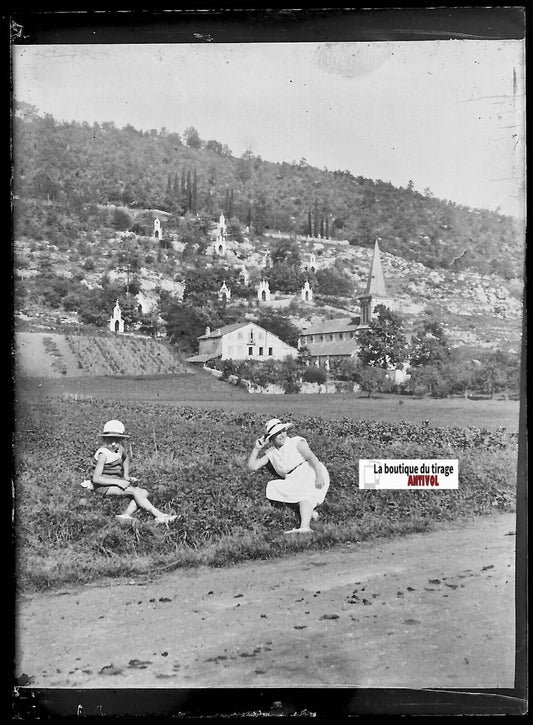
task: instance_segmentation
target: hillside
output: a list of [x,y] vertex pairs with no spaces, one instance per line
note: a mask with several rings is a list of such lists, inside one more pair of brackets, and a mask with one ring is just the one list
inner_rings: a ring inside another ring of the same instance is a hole
[[[186,339],[181,351],[191,354],[206,325],[217,326],[258,312],[256,285],[265,276],[274,295],[270,306],[301,328],[316,319],[360,314],[358,297],[365,289],[375,238],[379,240],[388,292],[409,333],[428,315],[440,320],[453,345],[520,351],[525,233],[515,220],[487,210],[471,209],[426,194],[338,171],[319,170],[301,162],[273,164],[249,153],[237,158],[218,140],[202,141],[189,128],[185,134],[117,128],[112,124],[59,123],[23,104],[15,115],[14,216],[15,315],[19,329],[75,332],[80,323],[105,330],[117,298],[127,323],[152,336],[165,329],[172,306],[183,299],[186,305],[179,322],[173,321],[173,341]],[[213,250],[220,212],[227,217],[227,248],[220,257]],[[301,303],[299,292],[305,278],[311,282],[314,301]],[[231,288],[232,298],[222,303],[217,296],[223,281]],[[308,270],[311,254],[316,258],[316,271]],[[153,233],[157,219],[161,225],[160,237]],[[248,280],[240,279],[244,268]]]
[[193,127],[181,134],[154,130],[144,131],[128,126],[120,130],[111,123],[96,124],[58,123],[51,115],[40,116],[38,110],[23,103],[17,107],[14,119],[14,146],[15,238],[45,239],[61,247],[74,239],[97,234],[106,219],[98,205],[123,205],[141,230],[147,220],[131,212],[154,208],[168,213],[169,230],[177,231],[180,216],[188,212],[214,220],[222,211],[228,219],[236,219],[259,235],[267,230],[348,240],[358,246],[371,247],[378,236],[383,250],[432,268],[458,270],[469,269],[482,274],[497,274],[507,280],[523,277],[523,228],[513,219],[485,209],[474,209],[435,198],[429,188],[422,194],[415,191],[412,181],[403,189],[386,182],[355,176],[345,170],[322,170],[309,166],[304,159],[290,163],[271,163],[249,152],[236,159],[221,140],[201,140]]
[[22,377],[44,377],[48,378],[117,375],[169,375],[187,372],[187,367],[178,358],[168,344],[139,336],[114,335],[104,336],[65,335],[56,333],[18,332],[16,336],[16,363],[18,375]]
[[[471,270],[460,272],[431,269],[420,263],[410,262],[394,254],[382,252],[383,270],[391,300],[390,307],[400,314],[408,331],[412,330],[424,316],[431,315],[439,319],[454,346],[466,345],[519,351],[522,328],[522,284],[518,281],[508,282],[494,275],[483,275]],[[17,301],[16,319],[23,328],[56,331],[65,325],[74,331],[79,320],[74,311],[86,305],[88,320],[105,326],[111,314],[116,297],[123,294],[129,272],[116,261],[124,240],[118,232],[111,232],[107,240],[92,245],[84,263],[76,251],[61,250],[45,242],[15,242],[15,252],[19,263],[15,266]],[[263,268],[264,253],[274,241],[269,236],[243,243],[228,241],[226,255],[222,258],[204,255],[187,259],[183,253],[172,249],[166,250],[158,263],[141,265],[130,277],[131,290],[136,291],[137,303],[154,316],[165,300],[182,298],[186,282],[203,290],[190,295],[197,319],[201,312],[203,321],[196,333],[203,334],[202,326],[223,324],[222,314],[238,318],[258,312],[254,282],[269,272]],[[315,295],[313,302],[301,303],[299,291],[275,294],[269,307],[289,317],[299,329],[323,317],[342,317],[359,314],[358,296],[365,290],[373,251],[365,247],[316,240],[297,243],[302,259],[314,252],[319,270],[334,270],[353,287],[349,295],[320,294],[320,288],[310,274]],[[145,260],[156,259],[159,252],[156,240],[142,237],[129,242],[134,249],[142,249]],[[233,291],[233,299],[221,309],[217,302],[217,293],[224,279]],[[243,263],[252,277],[247,287],[235,283]]]

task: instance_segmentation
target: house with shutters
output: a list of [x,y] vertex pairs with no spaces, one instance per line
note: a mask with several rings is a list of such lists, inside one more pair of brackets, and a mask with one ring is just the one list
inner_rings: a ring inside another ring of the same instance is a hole
[[204,334],[198,338],[199,344],[199,350],[198,354],[188,358],[186,362],[203,364],[212,359],[253,360],[263,361],[268,360],[280,360],[288,356],[297,357],[298,349],[287,344],[276,335],[268,331],[252,321],[245,321],[228,325],[212,330],[208,326]]

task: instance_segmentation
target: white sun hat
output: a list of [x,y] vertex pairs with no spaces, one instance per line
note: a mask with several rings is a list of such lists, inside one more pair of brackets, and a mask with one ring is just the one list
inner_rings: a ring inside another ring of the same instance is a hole
[[125,426],[121,421],[117,420],[110,420],[105,423],[101,437],[114,437],[129,438],[130,436],[125,433]]
[[278,419],[272,419],[266,422],[265,429],[266,431],[265,436],[265,440],[268,440],[280,433],[288,429],[293,427],[293,423],[283,423]]

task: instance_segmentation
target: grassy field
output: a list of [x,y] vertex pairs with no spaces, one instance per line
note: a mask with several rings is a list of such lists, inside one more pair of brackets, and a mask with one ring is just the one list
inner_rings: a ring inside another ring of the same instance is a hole
[[369,399],[366,394],[276,395],[254,395],[223,381],[218,380],[208,373],[200,371],[180,375],[145,377],[66,378],[50,379],[20,378],[16,385],[17,396],[26,400],[81,399],[142,402],[170,405],[185,405],[206,409],[222,408],[263,414],[265,420],[271,417],[319,415],[325,418],[346,418],[352,420],[383,420],[389,422],[420,422],[428,420],[432,426],[453,426],[458,424],[491,429],[496,429],[501,426],[512,432],[518,431],[519,413],[519,402],[515,400],[493,399],[474,400],[461,398],[438,399],[390,395],[374,395]]
[[[200,565],[222,566],[246,559],[283,556],[303,548],[328,548],[343,542],[422,531],[444,521],[511,510],[515,507],[517,451],[518,405],[517,401],[418,400],[393,397],[361,398],[357,395],[255,396],[201,374],[146,379],[18,380],[16,390],[15,468],[17,559],[17,583],[20,589],[41,589],[142,573],[147,575],[179,567]],[[292,509],[274,507],[265,499],[266,472],[248,473],[246,458],[266,419],[274,415],[291,419],[329,469],[332,483],[311,541],[290,541],[282,532],[298,521]],[[125,507],[122,501],[103,498],[80,487],[81,480],[87,476],[103,423],[109,418],[121,418],[132,436],[132,474],[138,476],[158,507],[179,516],[171,527],[155,527],[150,516],[141,514],[136,528],[122,528],[113,516]],[[369,491],[358,489],[359,458],[459,458],[459,489],[455,491]]]

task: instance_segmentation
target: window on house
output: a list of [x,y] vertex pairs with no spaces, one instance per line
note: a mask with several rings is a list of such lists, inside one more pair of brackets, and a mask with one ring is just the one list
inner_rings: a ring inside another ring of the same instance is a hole
[[268,355],[271,356],[273,355],[273,349],[274,348],[270,347],[268,349]]
[[248,349],[248,355],[251,356],[253,355],[253,347],[249,346]]
[[263,347],[259,347],[259,355],[262,356],[263,356]]
[[320,341],[324,341],[324,335],[320,335]]

